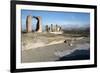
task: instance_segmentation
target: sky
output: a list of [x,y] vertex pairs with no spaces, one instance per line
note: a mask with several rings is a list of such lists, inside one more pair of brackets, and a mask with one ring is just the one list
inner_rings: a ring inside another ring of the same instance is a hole
[[[76,12],[62,12],[58,11],[60,12],[52,11],[45,11],[31,10],[21,10],[21,20],[22,24],[21,22],[22,26],[22,30],[25,30],[26,28],[26,18],[28,15],[37,16],[41,16],[42,18],[42,26],[44,31],[46,25],[49,25],[50,27],[51,24],[56,25],[56,24],[61,26],[63,29],[73,28],[77,28],[84,27],[82,28],[87,27],[89,27],[90,23],[90,13]],[[37,20],[33,18],[32,21],[32,28],[35,28],[36,30],[36,26]]]

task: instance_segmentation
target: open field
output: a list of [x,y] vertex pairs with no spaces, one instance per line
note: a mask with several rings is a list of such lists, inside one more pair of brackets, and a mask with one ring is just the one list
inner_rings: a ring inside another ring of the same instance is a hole
[[23,42],[21,42],[22,48],[21,50],[22,54],[22,58],[21,58],[23,63],[28,62],[43,62],[52,61],[56,61],[60,59],[60,58],[70,54],[77,50],[89,50],[90,48],[90,41],[89,36],[83,36],[83,34],[61,34],[57,35],[59,34],[53,34],[44,32],[42,33],[22,33],[22,37],[21,41]]

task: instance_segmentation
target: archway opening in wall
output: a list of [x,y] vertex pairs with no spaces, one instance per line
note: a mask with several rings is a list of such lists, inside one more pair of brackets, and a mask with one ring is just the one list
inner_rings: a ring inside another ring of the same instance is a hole
[[32,18],[32,32],[36,32],[37,24],[38,20],[36,18]]

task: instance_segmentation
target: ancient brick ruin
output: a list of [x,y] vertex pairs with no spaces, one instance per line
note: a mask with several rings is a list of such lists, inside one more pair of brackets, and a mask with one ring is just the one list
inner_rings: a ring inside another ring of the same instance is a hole
[[35,31],[38,32],[42,32],[42,18],[39,16],[35,17],[35,16],[28,15],[30,16],[27,16],[26,21],[26,32],[32,32],[32,19],[35,18],[37,20],[36,29]]
[[[29,32],[35,31],[36,32],[42,32],[42,18],[39,16],[34,16],[28,15],[26,19],[26,30],[27,34]],[[62,34],[63,33],[62,30],[61,26],[57,25],[58,24],[55,25],[51,24],[50,26],[46,25],[45,30],[45,32],[55,33],[58,34]],[[36,29],[32,28],[32,20],[34,17],[37,21],[36,25]]]

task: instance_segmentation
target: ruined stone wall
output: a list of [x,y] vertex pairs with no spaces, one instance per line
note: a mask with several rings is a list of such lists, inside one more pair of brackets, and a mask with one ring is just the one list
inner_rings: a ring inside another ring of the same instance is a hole
[[[38,32],[42,32],[42,18],[39,16],[35,17],[35,16],[28,15],[30,16],[27,16],[26,21],[26,32],[32,32],[32,22],[32,18],[36,18],[37,19],[36,30],[35,31]],[[34,30],[34,27],[33,29]]]

